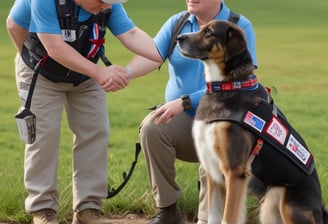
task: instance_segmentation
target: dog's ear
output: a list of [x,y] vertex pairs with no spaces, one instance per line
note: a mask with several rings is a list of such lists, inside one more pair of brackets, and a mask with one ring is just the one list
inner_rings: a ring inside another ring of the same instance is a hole
[[247,44],[243,34],[243,31],[232,27],[230,27],[227,31],[225,51],[225,61],[229,61],[231,58],[241,54],[242,53],[246,50],[247,50]]

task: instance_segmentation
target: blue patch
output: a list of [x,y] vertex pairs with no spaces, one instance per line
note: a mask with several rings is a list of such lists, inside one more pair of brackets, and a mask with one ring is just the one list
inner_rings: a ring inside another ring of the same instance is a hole
[[262,132],[263,128],[265,124],[265,121],[256,115],[249,111],[248,111],[243,121],[247,124],[255,129],[260,132]]

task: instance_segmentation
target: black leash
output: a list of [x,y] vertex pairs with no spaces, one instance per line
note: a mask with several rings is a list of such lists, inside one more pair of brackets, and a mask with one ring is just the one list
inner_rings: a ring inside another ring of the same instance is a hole
[[[113,198],[115,196],[123,189],[128,182],[133,173],[134,170],[137,163],[139,154],[141,150],[141,146],[140,143],[136,143],[135,156],[135,158],[133,162],[127,175],[126,172],[123,172],[123,182],[116,188],[111,188],[109,183],[108,190],[109,188],[108,192],[107,199]],[[112,65],[112,64],[105,55],[101,52],[100,52],[99,56],[105,65],[108,66]]]
[[123,181],[116,189],[114,188],[110,188],[110,185],[109,188],[107,198],[108,199],[113,197],[119,193],[125,186],[128,182],[133,173],[135,167],[137,163],[138,157],[139,154],[141,150],[141,146],[140,143],[136,143],[135,158],[135,160],[133,161],[128,174],[125,173],[127,172],[123,172]]

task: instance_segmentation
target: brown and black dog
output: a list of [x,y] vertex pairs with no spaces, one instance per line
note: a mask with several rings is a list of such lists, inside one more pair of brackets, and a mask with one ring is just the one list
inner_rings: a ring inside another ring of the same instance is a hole
[[[198,32],[179,35],[177,39],[181,53],[186,57],[203,61],[205,68],[205,79],[209,90],[203,97],[197,110],[193,127],[193,133],[195,144],[200,162],[209,175],[208,182],[209,213],[208,224],[241,224],[246,222],[246,198],[249,191],[262,192],[259,220],[263,224],[327,224],[328,217],[323,205],[320,186],[312,155],[308,150],[305,143],[295,130],[291,127],[282,113],[274,104],[266,88],[260,85],[253,74],[254,68],[247,46],[243,31],[233,23],[222,21],[211,21]],[[256,185],[250,184],[255,180]],[[261,186],[260,191],[256,187]]]

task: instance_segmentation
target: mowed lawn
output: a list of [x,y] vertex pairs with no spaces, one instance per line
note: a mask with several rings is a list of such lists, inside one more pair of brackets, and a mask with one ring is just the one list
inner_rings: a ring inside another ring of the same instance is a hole
[[[323,193],[323,198],[328,208],[328,178],[327,174],[328,120],[328,67],[328,42],[328,1],[319,0],[263,1],[257,0],[249,1],[225,0],[226,4],[236,12],[243,14],[251,20],[255,29],[257,40],[257,54],[259,67],[256,74],[261,83],[272,88],[275,102],[284,112],[290,122],[304,138],[314,155]],[[19,140],[14,115],[19,107],[14,71],[14,59],[15,51],[6,32],[5,21],[13,0],[0,1],[1,34],[0,39],[0,105],[0,221],[29,222],[31,218],[24,213],[24,201],[26,194],[23,183],[24,144]],[[165,63],[159,71],[154,71],[148,76],[131,81],[128,87],[121,91],[108,94],[109,113],[111,125],[111,132],[109,150],[109,184],[115,188],[122,180],[122,172],[128,170],[134,158],[134,146],[138,139],[138,126],[144,116],[148,113],[147,108],[164,100],[163,95],[167,78],[167,67]],[[109,214],[142,213],[150,217],[155,211],[154,204],[147,178],[145,162],[141,153],[135,172],[124,190],[114,198],[104,202],[104,211]],[[130,16],[138,26],[153,36],[169,16],[185,8],[185,1],[169,0],[131,0],[124,4]],[[72,200],[71,187],[71,153],[72,137],[64,116],[61,134],[61,142],[60,161],[58,173],[58,186],[60,193],[60,201],[59,218],[61,222],[70,221]],[[182,212],[190,219],[196,216],[198,199],[197,190],[197,174],[198,164],[191,164],[177,161],[177,178],[182,190],[179,202]],[[113,63],[123,65],[129,62],[132,55],[109,33],[106,45],[107,54]],[[250,200],[248,211],[256,217],[257,202]]]

